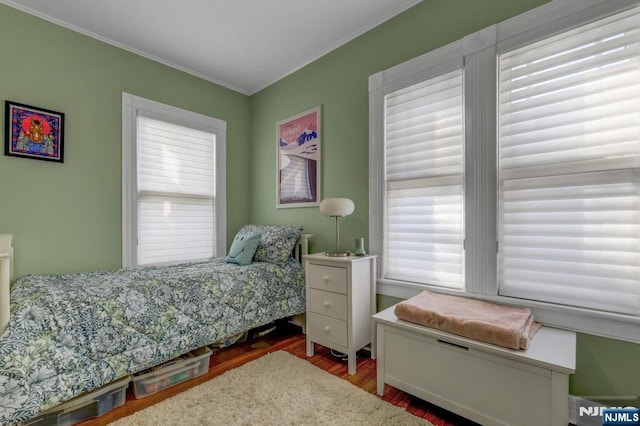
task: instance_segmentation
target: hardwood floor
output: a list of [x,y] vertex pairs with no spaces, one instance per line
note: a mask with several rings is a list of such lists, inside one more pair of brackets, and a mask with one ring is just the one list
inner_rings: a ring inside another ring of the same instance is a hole
[[[209,380],[229,370],[240,366],[271,352],[283,350],[306,360],[330,373],[346,380],[372,394],[376,395],[376,360],[371,360],[367,351],[362,351],[358,355],[356,375],[348,375],[346,362],[334,357],[327,348],[316,344],[315,355],[310,358],[306,358],[305,336],[301,334],[299,328],[285,323],[280,323],[276,331],[257,339],[251,339],[217,351],[211,356],[209,371],[204,375],[187,381],[141,399],[135,399],[130,386],[127,392],[127,399],[124,405],[109,412],[100,417],[78,423],[79,426],[91,426],[104,425],[150,406],[192,387]],[[473,425],[476,424],[387,385],[383,399],[439,426]]]

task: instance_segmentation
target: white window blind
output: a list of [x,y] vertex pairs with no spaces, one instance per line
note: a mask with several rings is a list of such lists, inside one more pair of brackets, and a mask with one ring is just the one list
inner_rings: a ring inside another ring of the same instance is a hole
[[385,95],[384,120],[385,163],[385,195],[383,276],[388,279],[455,288],[463,288],[463,147],[464,127],[463,108],[463,71],[460,69]]
[[637,315],[640,311],[640,7],[632,9],[500,55],[499,60],[499,227],[500,233],[499,268],[500,294],[508,296]]
[[137,257],[139,265],[198,260],[214,256],[216,244],[215,237],[215,134],[145,117],[137,116],[137,174],[138,206],[138,234]]

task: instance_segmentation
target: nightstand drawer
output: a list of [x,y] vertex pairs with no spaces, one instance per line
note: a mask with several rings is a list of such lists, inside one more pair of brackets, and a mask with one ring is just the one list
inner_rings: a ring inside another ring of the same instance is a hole
[[308,336],[313,339],[317,338],[320,342],[325,341],[345,347],[348,345],[348,341],[347,322],[312,312],[308,313],[310,317],[310,330],[308,330]]
[[331,317],[342,320],[347,320],[347,297],[346,295],[315,289],[311,289],[307,296],[309,299],[309,304],[311,312],[319,313]]
[[310,264],[307,272],[309,279],[310,287],[322,290],[330,291],[345,294],[347,293],[347,268]]

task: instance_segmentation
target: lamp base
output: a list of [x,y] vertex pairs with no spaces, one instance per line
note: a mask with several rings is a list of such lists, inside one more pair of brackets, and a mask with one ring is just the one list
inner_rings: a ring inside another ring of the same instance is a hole
[[332,257],[346,257],[350,255],[352,253],[346,252],[325,252],[325,256]]

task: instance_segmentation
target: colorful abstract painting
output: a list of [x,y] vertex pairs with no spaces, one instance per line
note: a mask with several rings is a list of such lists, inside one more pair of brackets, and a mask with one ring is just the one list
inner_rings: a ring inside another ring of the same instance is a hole
[[50,161],[63,162],[64,117],[63,113],[53,111],[12,102],[6,100],[5,105],[6,138],[5,143],[5,155],[30,158]]

